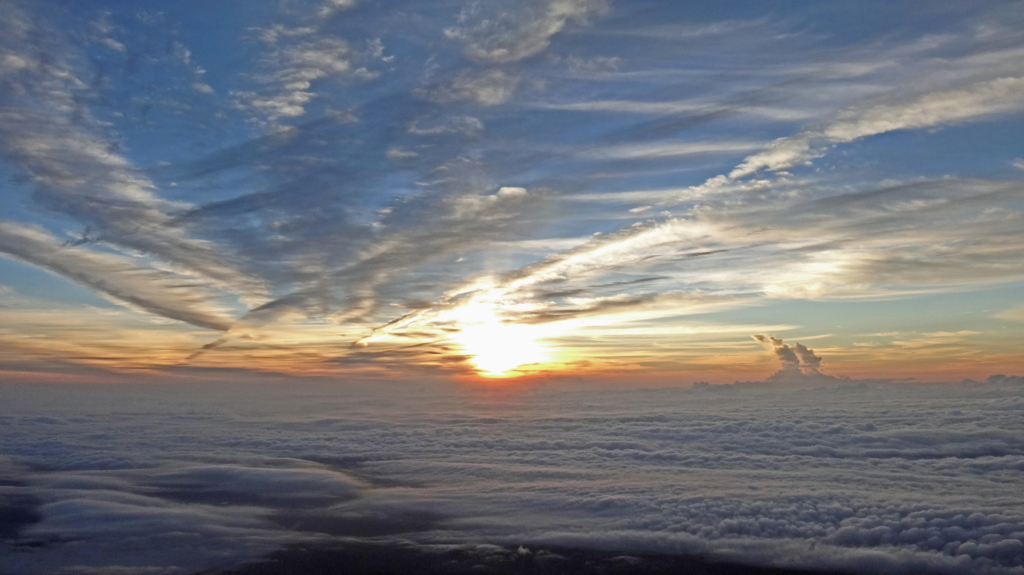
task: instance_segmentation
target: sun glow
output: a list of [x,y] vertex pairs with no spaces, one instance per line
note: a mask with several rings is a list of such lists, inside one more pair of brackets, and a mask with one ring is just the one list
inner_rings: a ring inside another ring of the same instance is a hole
[[548,360],[548,352],[538,340],[540,334],[534,326],[520,325],[502,322],[490,311],[486,310],[465,322],[459,332],[452,337],[472,358],[471,362],[487,377],[509,377],[515,374],[509,373],[522,365],[541,363]]

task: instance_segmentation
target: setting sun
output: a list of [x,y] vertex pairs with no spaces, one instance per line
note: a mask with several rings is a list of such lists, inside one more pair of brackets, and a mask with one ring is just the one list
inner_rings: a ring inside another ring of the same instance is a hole
[[453,338],[472,357],[471,362],[486,377],[508,377],[514,374],[508,373],[521,365],[539,363],[547,360],[547,351],[537,340],[536,330],[528,326],[504,323],[493,316],[484,314],[487,319],[464,326]]

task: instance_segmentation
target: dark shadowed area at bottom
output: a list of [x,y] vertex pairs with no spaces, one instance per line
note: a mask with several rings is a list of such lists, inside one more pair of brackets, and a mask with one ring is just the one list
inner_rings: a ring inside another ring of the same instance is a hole
[[[30,495],[0,494],[0,541],[17,539],[24,528],[40,521],[42,517],[38,511],[40,500]],[[18,482],[0,480],[0,486],[7,485],[18,485]]]
[[351,544],[316,546],[296,545],[269,555],[264,560],[225,571],[210,572],[206,575],[377,575],[450,575],[471,574],[526,575],[654,575],[666,574],[719,575],[824,575],[834,572],[799,570],[720,563],[693,556],[629,553],[560,548],[542,548],[530,550],[492,546],[457,547],[445,546],[418,546],[394,544],[353,543]]

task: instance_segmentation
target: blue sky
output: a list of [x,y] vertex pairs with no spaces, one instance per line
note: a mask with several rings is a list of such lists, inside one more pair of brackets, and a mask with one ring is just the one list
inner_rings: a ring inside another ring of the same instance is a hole
[[690,3],[541,0],[526,2],[3,2],[0,41],[0,366],[10,379],[103,380],[120,377],[186,378],[213,372],[243,378],[254,371],[361,378],[580,377],[618,381],[760,380],[779,369],[780,351],[802,341],[819,360],[780,367],[795,374],[937,380],[1021,371],[1024,177],[1024,36],[1019,2],[754,2]]

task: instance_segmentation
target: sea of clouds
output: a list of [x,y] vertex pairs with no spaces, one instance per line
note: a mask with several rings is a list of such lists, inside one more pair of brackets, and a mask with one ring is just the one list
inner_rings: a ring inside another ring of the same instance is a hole
[[869,572],[1024,573],[1024,379],[1008,377],[952,384],[857,382],[812,377],[786,385],[776,382],[681,388],[614,390],[561,385],[480,389],[438,384],[348,384],[341,382],[108,386],[4,385],[0,421],[0,573],[165,574],[227,569],[290,544],[365,540],[442,544],[574,547],[629,552],[695,554],[722,561]]

